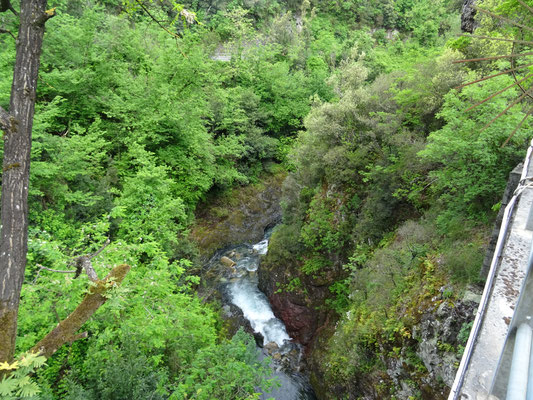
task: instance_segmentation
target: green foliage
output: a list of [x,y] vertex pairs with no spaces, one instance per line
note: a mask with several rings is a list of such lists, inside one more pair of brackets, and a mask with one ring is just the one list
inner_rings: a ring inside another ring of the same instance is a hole
[[0,381],[0,397],[5,400],[26,399],[36,399],[41,390],[35,381],[31,377],[35,370],[45,365],[46,358],[30,352],[19,356],[17,360],[10,364],[5,362],[0,363],[0,370],[3,374],[7,374]]
[[205,400],[212,399],[245,399],[250,400],[259,398],[260,393],[254,393],[257,387],[267,390],[274,384],[261,379],[261,373],[266,374],[268,370],[268,361],[261,363],[257,360],[255,341],[240,329],[231,341],[221,346],[207,348],[200,351],[193,362],[187,374],[170,397],[172,399],[193,398]]
[[[143,244],[155,242],[164,244],[167,249],[176,246],[179,232],[183,230],[187,221],[183,201],[175,195],[175,182],[168,178],[166,168],[154,166],[149,158],[135,175],[124,179],[122,194],[115,201],[115,207],[111,212],[111,216],[116,219],[115,223],[119,226],[118,235],[129,242],[138,241]],[[166,227],[160,231],[159,227]]]
[[341,2],[316,0],[313,4],[320,10],[325,12],[329,15],[335,16],[337,19],[354,27],[368,26],[374,28],[381,28],[389,30],[397,29],[403,34],[412,34],[425,45],[430,45],[440,32],[449,29],[454,13],[460,10],[461,3],[454,1],[443,0],[434,2],[430,5],[426,2],[418,0],[404,0],[400,1],[382,0],[370,3],[360,0],[354,0]]
[[334,214],[320,198],[316,198],[311,201],[309,212],[309,218],[302,228],[301,233],[301,239],[304,245],[313,251],[320,252],[333,252],[339,249],[342,244],[339,231],[335,228]]
[[466,345],[467,342],[470,334],[471,329],[473,325],[473,321],[471,321],[471,322],[463,324],[461,328],[457,337],[458,342],[463,345]]
[[335,296],[331,299],[327,299],[325,303],[339,314],[343,313],[346,310],[350,303],[349,297],[350,293],[351,279],[346,279],[337,281],[329,287],[330,292]]
[[468,283],[482,283],[479,275],[483,261],[484,255],[484,247],[472,242],[464,244],[455,242],[457,243],[452,243],[452,247],[444,251],[444,260],[445,264],[449,269],[452,279],[457,282]]
[[291,292],[298,291],[302,290],[303,286],[301,280],[297,277],[292,279],[287,283],[289,284],[283,285],[279,284],[277,281],[275,286],[279,288],[274,292],[278,294],[285,292]]
[[118,347],[110,347],[106,353],[106,357],[98,362],[88,363],[82,372],[74,368],[65,384],[66,394],[65,398],[71,400],[80,399],[138,399],[142,398],[163,399],[168,398],[168,394],[165,388],[165,384],[168,380],[167,373],[164,369],[154,369],[153,362],[142,353],[134,341],[129,341]]
[[[324,369],[332,382],[355,383],[359,374],[380,369],[379,352],[399,356],[401,346],[409,341],[418,306],[422,307],[446,279],[460,285],[477,281],[483,235],[511,168],[522,156],[528,123],[504,149],[499,146],[524,113],[516,106],[487,130],[480,129],[517,93],[510,91],[466,115],[463,110],[509,82],[504,76],[457,92],[449,89],[483,73],[449,63],[454,59],[509,49],[507,43],[477,44],[463,38],[444,43],[457,28],[460,2],[449,0],[316,1],[303,3],[266,1],[146,1],[142,3],[170,34],[145,14],[139,2],[57,0],[58,16],[47,23],[36,108],[32,153],[28,266],[19,319],[18,352],[25,351],[75,308],[87,288],[87,279],[49,273],[37,264],[64,271],[75,256],[97,252],[109,237],[111,244],[92,261],[101,277],[115,264],[127,262],[133,267],[125,282],[85,326],[89,338],[62,348],[35,376],[50,398],[85,399],[140,398],[255,399],[259,388],[268,389],[265,366],[256,361],[252,340],[240,332],[230,341],[220,337],[220,322],[211,306],[201,303],[193,289],[200,279],[193,274],[195,251],[186,236],[199,202],[232,187],[255,182],[274,160],[291,172],[284,185],[283,225],[273,233],[268,258],[273,265],[296,265],[299,270],[278,288],[306,298],[309,280],[330,289],[325,303],[342,317],[330,344]],[[6,108],[16,45],[8,35],[0,36],[0,106]],[[486,4],[512,17],[519,11],[516,0]],[[196,10],[201,24],[182,24]],[[493,32],[497,28],[485,21],[480,32]],[[16,22],[3,19],[2,26],[15,31]],[[410,355],[412,367],[422,374],[420,362]],[[217,53],[230,57],[229,61],[215,61]],[[228,213],[219,208],[220,219]]]
[[446,95],[443,108],[439,115],[446,123],[444,127],[429,136],[426,148],[419,153],[424,159],[438,165],[430,174],[432,190],[439,194],[439,199],[455,212],[463,212],[478,219],[488,212],[494,204],[498,202],[509,171],[521,160],[526,138],[526,129],[519,131],[508,145],[502,148],[501,146],[506,139],[510,130],[519,123],[524,113],[518,108],[512,109],[487,128],[483,128],[507,102],[515,96],[512,90],[479,107],[471,116],[463,111],[470,105],[482,100],[500,87],[508,85],[511,80],[503,76],[489,80],[483,85],[467,87],[460,93],[453,91]]

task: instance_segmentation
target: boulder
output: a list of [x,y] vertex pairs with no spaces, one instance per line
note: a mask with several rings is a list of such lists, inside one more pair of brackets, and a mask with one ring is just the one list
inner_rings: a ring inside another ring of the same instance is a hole
[[236,264],[233,260],[228,257],[224,256],[222,258],[221,256],[220,262],[226,266],[230,268],[235,266]]
[[278,352],[279,354],[279,346],[274,342],[270,342],[264,345],[264,349],[270,354],[272,354]]
[[227,323],[228,335],[231,336],[235,335],[235,334],[241,326],[244,330],[244,331],[252,335],[258,347],[262,347],[264,339],[262,334],[254,331],[250,323],[244,316],[241,309],[233,304],[226,304],[222,309],[222,316]]

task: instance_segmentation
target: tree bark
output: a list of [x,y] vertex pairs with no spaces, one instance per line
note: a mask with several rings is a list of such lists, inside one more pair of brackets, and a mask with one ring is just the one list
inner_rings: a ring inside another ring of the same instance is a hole
[[[1,201],[0,260],[0,361],[11,361],[14,353],[20,292],[24,277],[26,262],[28,230],[28,190],[30,167],[31,136],[36,95],[36,89],[45,22],[55,14],[53,10],[46,11],[47,0],[21,0],[19,32],[16,47],[16,55],[10,101],[9,113],[0,109],[0,127],[4,132],[4,150]],[[2,1],[2,10],[10,2]]]
[[66,319],[62,321],[45,337],[34,346],[32,351],[44,356],[48,358],[52,355],[64,344],[85,336],[76,333],[81,327],[92,315],[107,300],[106,293],[112,286],[120,284],[131,267],[124,264],[114,268],[107,277],[102,280],[97,280],[93,286],[90,286],[89,290],[82,302]]

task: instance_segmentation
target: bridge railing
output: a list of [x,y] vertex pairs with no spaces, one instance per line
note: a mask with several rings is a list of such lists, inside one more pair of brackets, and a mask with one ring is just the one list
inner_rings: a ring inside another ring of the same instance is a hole
[[[527,174],[533,167],[531,160],[533,152],[533,139],[526,154],[519,184],[508,204],[504,213],[497,242],[481,300],[463,356],[457,372],[455,380],[450,392],[448,400],[486,398],[498,398],[503,400],[506,394],[501,394],[498,388],[502,386],[502,379],[505,384],[505,388],[516,385],[507,385],[510,370],[505,363],[510,364],[508,354],[510,349],[511,353],[515,342],[517,329],[513,329],[519,320],[519,312],[514,312],[513,320],[507,332],[507,338],[500,359],[488,360],[494,364],[493,369],[487,368],[486,373],[490,375],[490,396],[488,392],[483,393],[486,397],[479,397],[482,391],[470,390],[464,391],[465,379],[470,369],[475,368],[479,365],[479,356],[477,357],[476,366],[472,367],[472,359],[482,328],[498,274],[498,271],[515,213],[515,208],[519,199],[524,191],[533,186]],[[527,326],[520,331],[519,342],[528,342],[522,336],[527,337]],[[533,226],[532,212],[528,212],[529,216],[527,225]],[[522,379],[523,374],[518,373],[512,375],[513,379]],[[517,350],[517,353],[525,354],[525,347],[519,347],[523,350]],[[523,295],[524,297],[533,299],[533,290],[530,296]],[[528,366],[531,351],[527,351]],[[527,266],[521,265],[522,269],[528,271]],[[529,308],[530,315],[533,315],[533,308]],[[491,331],[485,327],[485,335]],[[517,372],[525,369],[516,367]],[[470,379],[479,379],[479,375]],[[528,264],[531,262],[531,251]],[[498,322],[501,330],[502,322]],[[468,386],[476,387],[476,383]],[[527,287],[524,282],[522,288]],[[521,326],[522,321],[516,326]],[[531,350],[531,339],[529,345]],[[533,399],[533,388],[531,400]]]
[[493,399],[522,400],[533,399],[533,318],[533,275],[532,271],[533,261],[533,244],[529,253],[527,274],[521,288],[516,309],[511,323],[502,355],[499,360],[494,380],[492,384],[491,393]]

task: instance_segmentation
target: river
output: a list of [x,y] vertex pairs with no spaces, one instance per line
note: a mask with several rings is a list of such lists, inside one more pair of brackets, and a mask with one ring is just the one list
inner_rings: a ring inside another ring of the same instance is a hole
[[269,229],[261,241],[253,245],[243,244],[222,250],[216,253],[209,263],[209,268],[219,268],[218,281],[217,286],[226,305],[230,303],[238,307],[249,322],[258,339],[262,338],[262,347],[258,345],[258,358],[271,357],[272,376],[276,377],[281,386],[261,395],[261,399],[290,400],[317,400],[306,376],[301,373],[303,349],[290,338],[282,321],[275,316],[267,298],[258,288],[258,280],[257,271],[260,266],[260,259],[268,252],[268,242],[273,229]]

